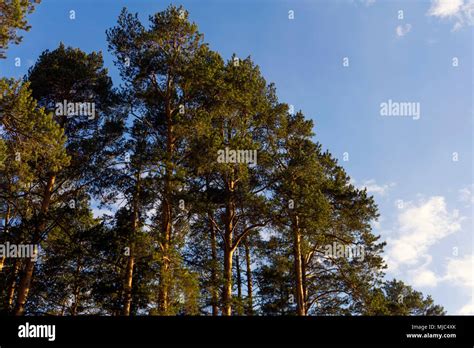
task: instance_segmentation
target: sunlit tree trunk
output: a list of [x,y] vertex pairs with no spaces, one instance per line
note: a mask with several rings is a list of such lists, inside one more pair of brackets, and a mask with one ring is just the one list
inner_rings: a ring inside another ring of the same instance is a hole
[[[14,314],[17,316],[23,315],[34,272],[35,262],[32,258],[26,258],[24,271],[21,277],[18,289],[16,306],[15,307]],[[46,230],[47,222],[46,215],[49,209],[51,198],[56,177],[55,175],[50,175],[47,182],[44,192],[44,194],[37,225],[33,235],[32,244],[40,244],[41,234]]]
[[238,301],[237,312],[238,315],[242,315],[242,281],[240,265],[239,251],[237,248],[236,257],[236,261],[235,259],[236,265],[237,286],[237,297]]
[[222,314],[229,317],[232,313],[232,272],[233,254],[234,250],[233,245],[233,236],[235,212],[234,194],[235,184],[232,178],[231,178],[228,184],[227,193],[228,200],[226,205],[225,218],[225,236],[224,259],[224,277],[223,300],[223,309]]
[[141,172],[137,170],[137,174],[135,178],[136,182],[136,185],[133,197],[132,210],[131,230],[129,252],[125,274],[124,287],[124,301],[123,306],[122,315],[129,316],[131,312],[132,296],[133,280],[133,276],[135,260],[135,244],[134,240],[136,237],[136,233],[138,228],[139,220],[139,208],[140,186]]
[[297,304],[297,314],[301,316],[306,316],[303,284],[302,256],[301,249],[301,236],[299,224],[299,219],[297,215],[293,222],[293,245],[295,276],[295,288]]
[[212,315],[217,317],[218,313],[218,292],[217,259],[217,249],[216,232],[215,227],[212,220],[213,218],[212,213],[209,213],[209,222],[211,245],[211,295]]
[[252,316],[253,314],[253,284],[252,277],[251,264],[251,260],[249,244],[248,239],[246,239],[244,244],[245,248],[246,266],[247,288],[247,315]]

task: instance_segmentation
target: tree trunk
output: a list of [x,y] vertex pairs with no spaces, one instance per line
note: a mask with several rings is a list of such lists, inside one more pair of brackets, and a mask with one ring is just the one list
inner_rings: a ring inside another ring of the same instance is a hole
[[237,283],[237,296],[238,300],[237,313],[238,315],[242,315],[242,283],[240,265],[239,251],[240,250],[236,249],[236,263]]
[[[15,316],[20,316],[24,314],[24,311],[33,276],[35,263],[32,258],[27,258],[24,271],[20,281],[18,290],[17,301],[14,312]],[[50,175],[44,191],[44,194],[37,225],[34,234],[32,242],[34,244],[40,244],[41,235],[46,228],[47,223],[46,216],[49,208],[54,185],[56,177],[55,175]]]
[[227,195],[227,200],[225,215],[225,236],[224,259],[224,277],[223,300],[223,309],[222,314],[225,316],[230,316],[232,312],[232,266],[234,246],[233,245],[233,234],[235,213],[234,192],[234,182],[232,178],[228,184]]
[[167,123],[167,131],[166,154],[165,162],[164,185],[162,203],[162,262],[160,273],[160,279],[158,299],[158,307],[161,314],[168,314],[169,300],[169,290],[171,278],[170,272],[171,258],[170,252],[172,229],[172,210],[171,199],[172,191],[171,184],[173,173],[173,159],[175,147],[174,130],[172,121],[171,98],[171,81],[168,75],[168,85],[165,106],[165,111]]
[[246,239],[244,244],[245,248],[246,264],[247,289],[247,311],[246,311],[248,316],[252,316],[253,314],[253,285],[251,267],[251,261],[250,250],[249,246],[248,239]]
[[136,184],[135,193],[133,199],[133,208],[131,225],[130,246],[125,275],[124,286],[124,302],[122,311],[122,315],[129,316],[131,312],[132,296],[133,280],[133,276],[135,260],[135,246],[134,239],[135,241],[139,220],[139,208],[140,186],[141,171],[139,169],[136,176]]
[[294,257],[295,279],[295,287],[297,303],[297,314],[301,316],[306,315],[305,306],[304,295],[303,282],[302,267],[301,244],[301,237],[299,225],[299,221],[298,216],[296,216],[293,225],[294,251]]
[[33,275],[35,262],[31,258],[27,258],[25,262],[25,266],[24,271],[20,280],[18,291],[16,307],[15,306],[14,315],[16,316],[20,316],[24,314],[24,310],[25,308],[26,302],[30,288],[32,277]]
[[210,228],[211,248],[211,295],[212,315],[217,317],[218,313],[218,290],[217,267],[217,249],[216,234],[215,227],[212,221],[212,213],[208,213],[209,219]]
[[306,270],[306,265],[304,257],[302,257],[302,276],[303,294],[303,300],[305,312],[305,315],[307,315],[308,307],[308,303],[307,299],[308,299],[307,293],[307,289]]
[[162,230],[163,239],[162,244],[162,262],[160,275],[159,296],[159,309],[162,314],[166,314],[168,310],[169,302],[170,260],[169,251],[170,247],[171,233],[171,206],[166,200],[163,204],[163,209],[162,213],[164,217],[163,225]]
[[135,263],[133,251],[132,247],[130,247],[130,254],[128,258],[125,275],[124,288],[124,303],[122,313],[123,316],[129,316],[130,314],[132,299],[132,288],[134,261]]
[[7,288],[7,295],[5,301],[5,307],[7,311],[9,313],[13,303],[16,287],[18,272],[20,268],[21,264],[20,260],[16,257],[13,262],[13,266],[12,273],[9,280]]
[[77,293],[73,296],[75,297],[75,302],[72,304],[71,309],[71,316],[77,316],[78,305],[79,297]]
[[[7,203],[7,209],[5,214],[4,223],[4,234],[6,237],[8,232],[8,228],[10,217],[10,213],[11,211],[10,204]],[[6,257],[3,255],[0,259],[0,272],[2,272],[4,265],[4,264]]]
[[74,302],[72,303],[71,310],[70,309],[71,316],[76,316],[78,311],[80,299],[80,289],[79,278],[81,271],[81,266],[80,259],[79,255],[76,259],[75,280],[75,282],[73,290]]
[[224,252],[224,278],[223,301],[223,309],[222,314],[225,316],[230,316],[232,311],[231,300],[232,302],[232,256],[233,252],[230,246],[226,244]]

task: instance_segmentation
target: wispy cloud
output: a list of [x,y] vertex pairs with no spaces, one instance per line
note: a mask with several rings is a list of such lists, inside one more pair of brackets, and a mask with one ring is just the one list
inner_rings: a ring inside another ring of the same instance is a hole
[[464,315],[474,315],[474,254],[471,254],[459,259],[449,258],[445,275],[439,280],[448,284],[454,285],[464,290],[467,294],[471,295],[470,300],[457,311],[457,314]]
[[397,185],[395,183],[383,184],[377,184],[377,183],[374,179],[364,180],[361,184],[357,184],[355,180],[352,181],[352,183],[362,189],[367,189],[367,192],[371,194],[383,196],[387,195],[390,189],[391,189]]
[[436,17],[441,18],[454,19],[455,23],[451,31],[456,31],[460,29],[464,26],[474,25],[474,0],[432,0],[430,9],[428,10],[427,15]]
[[459,190],[459,200],[468,204],[474,204],[474,184],[472,184],[468,186]]
[[[445,238],[461,230],[461,224],[465,217],[459,215],[457,209],[449,210],[443,196],[434,196],[416,203],[408,202],[398,216],[395,227],[397,232],[395,236],[387,240],[388,248],[385,258],[389,271],[405,275],[412,286],[430,288],[442,285],[454,286],[468,294],[474,294],[474,255],[454,256],[445,258],[444,271],[436,272],[430,269],[433,259],[430,248],[439,243]],[[474,314],[474,304],[471,300],[457,310],[458,314]]]
[[440,280],[438,276],[432,271],[428,269],[428,264],[432,262],[430,258],[430,262],[418,268],[412,270],[408,272],[411,283],[416,287],[433,287],[437,286]]
[[461,9],[463,5],[463,0],[434,0],[431,2],[431,6],[428,12],[428,15],[442,17],[450,17],[456,15]]
[[457,286],[469,289],[474,290],[474,277],[473,273],[474,267],[474,255],[467,255],[463,258],[449,258],[446,270],[446,274],[442,278],[441,280]]
[[405,203],[405,207],[398,216],[396,228],[398,232],[396,236],[387,240],[389,248],[387,252],[387,263],[389,267],[394,270],[398,268],[402,265],[415,266],[420,267],[421,262],[428,263],[432,260],[428,252],[429,248],[437,243],[444,238],[461,229],[461,223],[464,217],[460,217],[457,210],[448,211],[444,197],[440,196],[434,196],[425,201],[421,201],[416,204],[410,203]]
[[474,296],[473,296],[470,301],[460,308],[457,314],[462,315],[474,315]]
[[357,5],[357,4],[361,4],[368,7],[369,6],[373,5],[376,1],[377,0],[350,0],[350,3]]
[[471,255],[466,255],[462,258],[448,258],[444,273],[445,274],[439,275],[428,269],[429,263],[425,264],[418,268],[408,272],[411,284],[412,284],[416,287],[435,287],[441,284],[446,285],[455,286],[468,295],[472,294],[467,303],[457,310],[455,314],[464,315],[474,315],[474,255],[470,254]]
[[396,34],[399,38],[400,37],[404,36],[410,32],[412,27],[411,24],[406,24],[402,25],[398,25],[396,28]]

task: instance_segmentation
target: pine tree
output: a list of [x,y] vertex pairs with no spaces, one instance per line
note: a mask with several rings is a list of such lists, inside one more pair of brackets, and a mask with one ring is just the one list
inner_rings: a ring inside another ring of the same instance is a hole
[[[48,231],[53,228],[58,220],[58,214],[64,205],[74,206],[79,198],[85,194],[92,182],[105,179],[100,169],[108,166],[106,155],[108,148],[114,137],[104,131],[111,122],[104,119],[113,103],[114,94],[111,89],[111,82],[107,75],[107,71],[102,67],[103,61],[100,54],[94,53],[88,55],[77,49],[67,48],[61,44],[59,48],[51,52],[47,51],[42,54],[37,62],[29,71],[28,78],[32,91],[32,96],[38,101],[38,105],[54,115],[53,120],[66,137],[65,148],[70,160],[67,166],[63,166],[61,170],[51,169],[43,178],[44,191],[41,195],[41,204],[39,210],[30,222],[34,225],[35,233],[34,240],[38,243],[47,238]],[[15,314],[19,315],[23,314],[33,274],[34,264],[28,264],[26,270],[22,275],[18,289]],[[69,103],[88,103],[96,112],[81,115],[76,113],[58,112],[58,104]]]
[[[7,229],[9,225],[13,225],[12,220],[18,218],[14,221],[15,241],[30,244],[38,245],[42,241],[46,226],[45,221],[48,214],[50,198],[54,181],[43,179],[69,165],[70,159],[65,150],[66,138],[63,131],[56,123],[51,114],[46,114],[44,109],[38,108],[27,83],[11,80],[1,79],[0,84],[0,119],[2,130],[2,140],[6,149],[6,154],[3,167],[1,192],[2,202],[1,206],[5,208],[4,232],[6,238],[10,239],[10,233]],[[12,290],[18,290],[16,313],[22,314],[29,290],[35,262],[31,257],[24,261],[22,273],[18,285],[16,279],[17,273],[20,269],[20,264],[16,260],[13,269],[13,273],[10,277],[6,302],[7,308],[12,304],[13,295]]]
[[401,281],[394,279],[386,281],[379,287],[372,289],[369,296],[369,300],[361,310],[363,315],[390,315],[409,316],[422,315],[426,316],[437,315],[445,315],[446,313],[441,305],[435,305],[433,299],[429,295],[424,297],[422,293],[412,289],[412,287],[405,284]]
[[6,56],[6,51],[10,43],[17,44],[21,43],[22,37],[18,34],[18,30],[28,31],[31,27],[27,24],[26,15],[32,13],[34,10],[34,3],[39,3],[41,0],[0,0],[0,59],[5,58]]
[[153,150],[154,174],[160,207],[160,213],[155,227],[160,229],[158,241],[160,245],[161,255],[159,297],[159,313],[168,314],[170,305],[170,290],[173,286],[172,272],[173,256],[180,253],[173,244],[174,234],[180,234],[173,230],[173,225],[179,214],[178,202],[176,198],[178,192],[183,189],[185,173],[182,163],[188,154],[186,144],[191,129],[190,116],[199,100],[195,98],[204,92],[191,84],[190,76],[197,73],[195,68],[200,66],[199,61],[207,49],[195,24],[189,22],[187,13],[184,9],[172,6],[150,17],[151,26],[146,30],[136,16],[123,10],[118,21],[118,25],[107,32],[109,47],[117,56],[122,78],[126,83],[127,93],[132,96],[131,109],[133,113],[138,111],[142,124],[150,129],[148,141]]
[[[217,102],[209,107],[209,118],[195,133],[201,140],[197,142],[200,151],[194,151],[200,163],[197,167],[202,178],[201,182],[206,182],[206,190],[212,192],[218,197],[209,208],[207,217],[222,239],[223,247],[222,253],[223,263],[222,315],[232,315],[233,264],[234,252],[247,236],[268,224],[268,202],[263,192],[268,188],[266,177],[271,167],[270,155],[268,142],[271,136],[271,130],[274,120],[280,109],[275,96],[273,86],[267,85],[258,68],[249,58],[241,60],[234,55],[223,68],[223,74],[217,74],[215,85],[219,87],[216,94]],[[242,153],[255,154],[254,163],[239,162],[236,158],[225,158],[228,151],[238,151]]]

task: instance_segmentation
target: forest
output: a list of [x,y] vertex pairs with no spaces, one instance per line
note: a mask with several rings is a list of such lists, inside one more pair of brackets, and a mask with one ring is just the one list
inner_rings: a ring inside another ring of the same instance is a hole
[[[142,23],[137,14],[123,9],[115,25],[103,33],[122,80],[112,82],[101,52],[86,52],[61,42],[56,49],[43,51],[22,79],[0,77],[0,245],[18,246],[17,255],[0,254],[0,313],[7,315],[102,316],[177,315],[248,316],[445,315],[443,307],[399,279],[385,279],[383,252],[385,243],[372,227],[379,216],[375,198],[353,184],[348,173],[317,139],[312,119],[277,98],[276,86],[265,79],[256,63],[249,57],[224,57],[212,50],[184,8],[171,5]],[[21,44],[20,30],[30,30],[26,17],[39,4],[26,0],[1,0],[0,5],[0,59],[6,59],[9,45]],[[23,246],[33,246],[34,255],[20,256]],[[109,209],[110,213],[94,216],[94,210]]]

